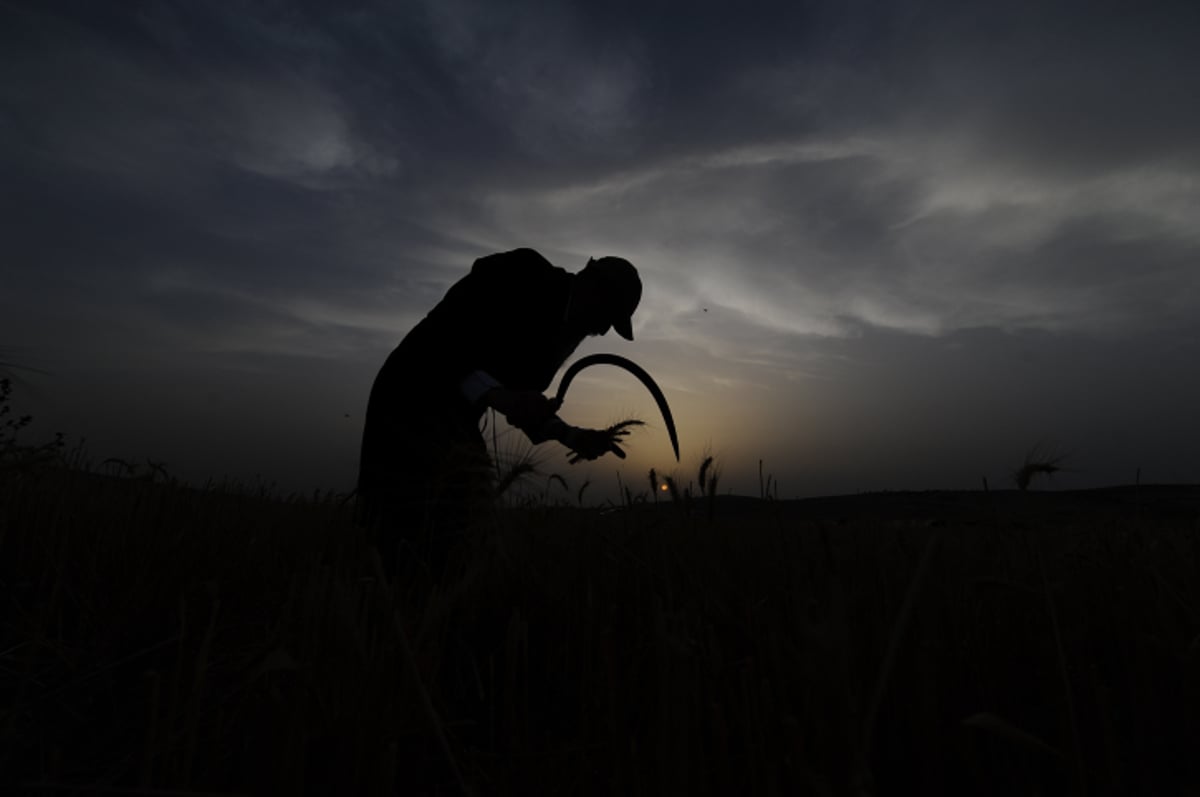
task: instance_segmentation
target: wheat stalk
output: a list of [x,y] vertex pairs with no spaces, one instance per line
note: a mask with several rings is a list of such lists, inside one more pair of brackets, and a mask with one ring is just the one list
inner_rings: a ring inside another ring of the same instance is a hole
[[1031,449],[1025,456],[1023,464],[1012,472],[1012,477],[1018,488],[1023,491],[1027,490],[1034,476],[1041,474],[1048,476],[1065,469],[1060,465],[1066,458],[1066,454],[1050,455],[1042,454],[1039,445]]

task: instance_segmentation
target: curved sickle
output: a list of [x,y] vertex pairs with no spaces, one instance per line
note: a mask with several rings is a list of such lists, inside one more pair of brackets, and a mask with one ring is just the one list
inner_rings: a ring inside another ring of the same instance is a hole
[[675,425],[666,397],[648,372],[629,359],[615,354],[598,353],[583,357],[570,365],[564,373],[558,387],[555,402],[560,407],[570,384],[576,375],[583,369],[593,365],[602,364],[614,365],[627,371],[636,377],[649,391],[656,402],[665,422],[677,461],[679,461],[679,445]]

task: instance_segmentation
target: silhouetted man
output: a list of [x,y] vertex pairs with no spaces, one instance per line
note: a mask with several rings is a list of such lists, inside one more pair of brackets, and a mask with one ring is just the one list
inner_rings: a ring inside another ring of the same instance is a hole
[[592,460],[610,451],[624,457],[615,436],[606,431],[574,428],[556,417],[554,402],[543,395],[559,368],[587,335],[603,335],[611,328],[628,341],[633,339],[631,317],[641,298],[641,281],[629,261],[611,256],[592,260],[576,275],[554,266],[535,250],[522,248],[477,259],[468,275],[460,280],[389,356],[374,383],[369,400],[362,444],[358,487],[362,519],[372,531],[390,570],[402,541],[437,572],[469,521],[471,513],[491,500],[490,460],[478,424],[487,407],[494,408],[535,443],[557,439],[583,459]]

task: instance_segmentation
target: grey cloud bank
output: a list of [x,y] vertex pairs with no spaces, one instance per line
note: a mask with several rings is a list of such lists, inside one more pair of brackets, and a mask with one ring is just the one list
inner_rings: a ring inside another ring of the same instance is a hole
[[[259,473],[288,485],[350,487],[369,382],[389,350],[479,255],[528,244],[572,271],[592,255],[620,254],[637,263],[647,287],[632,343],[598,339],[580,351],[616,350],[640,361],[672,391],[687,461],[709,445],[726,459],[729,488],[755,493],[760,457],[794,494],[997,484],[1036,442],[1050,439],[1076,460],[1061,487],[1129,481],[1138,466],[1164,480],[1200,480],[1195,423],[1200,316],[1200,57],[1194,53],[1200,18],[1191,4],[1130,8],[1100,4],[693,4],[678,18],[669,4],[491,4],[462,2],[324,4],[4,3],[0,42],[0,172],[5,250],[0,265],[0,347],[50,376],[22,375],[41,424],[86,437],[95,454],[162,458],[188,476]],[[623,409],[652,417],[634,386],[597,380],[575,409],[579,422],[607,423]],[[667,463],[665,436],[653,429],[633,439],[627,482]],[[608,484],[617,465],[604,462],[577,476]],[[565,460],[547,449],[547,468],[568,472]]]

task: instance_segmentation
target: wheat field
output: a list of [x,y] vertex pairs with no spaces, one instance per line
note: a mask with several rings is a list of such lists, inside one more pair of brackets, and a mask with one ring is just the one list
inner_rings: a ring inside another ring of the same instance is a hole
[[1200,491],[1146,487],[1070,493],[898,493],[786,502],[760,499],[629,496],[620,506],[592,509],[531,503],[492,512],[441,584],[415,570],[394,586],[381,582],[378,559],[336,495],[282,497],[236,485],[196,489],[153,478],[115,478],[76,468],[38,467],[0,473],[0,772],[4,783],[25,793],[366,794],[1184,794],[1200,785],[1193,752],[1200,747],[1200,545]]

